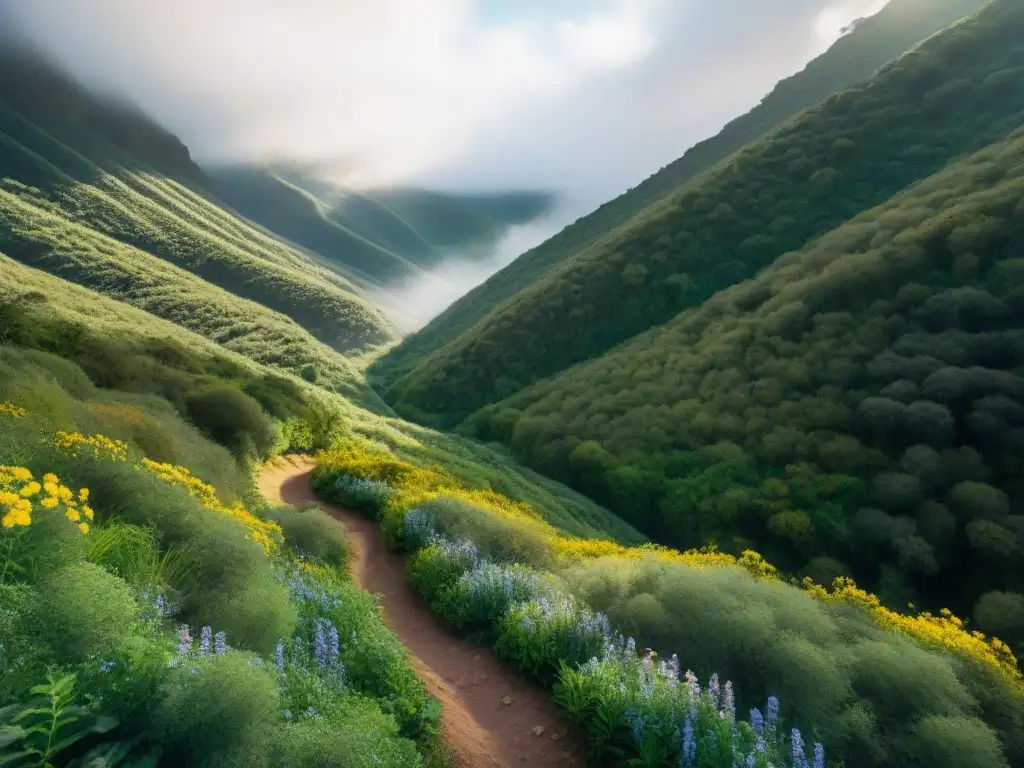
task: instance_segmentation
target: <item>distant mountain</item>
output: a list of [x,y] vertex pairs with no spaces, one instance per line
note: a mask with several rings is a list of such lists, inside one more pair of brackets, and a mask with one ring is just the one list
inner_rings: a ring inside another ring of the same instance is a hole
[[1024,5],[1008,0],[995,0],[979,13],[928,39],[873,75],[804,112],[687,183],[498,306],[457,338],[422,358],[385,392],[385,398],[404,415],[452,424],[482,406],[511,395],[528,384],[592,358],[708,299],[717,291],[748,278],[762,268],[945,166],[953,158],[1006,137],[1024,118]]
[[816,105],[837,91],[867,77],[918,42],[979,9],[986,0],[893,0],[877,15],[860,21],[855,28],[800,72],[784,80],[749,113],[731,122],[716,136],[701,143],[633,189],[597,209],[522,256],[463,297],[416,334],[410,335],[369,371],[380,388],[387,388],[427,355],[454,340],[485,315],[625,223],[636,214],[742,147],[809,107]]
[[180,141],[134,109],[94,96],[56,68],[24,50],[0,49],[0,254],[133,305],[258,360],[298,372],[309,364],[319,371],[325,384],[353,396],[374,399],[351,364],[342,355],[389,341],[394,331],[381,313],[362,298],[353,282],[221,207],[208,190],[210,183]]
[[385,287],[417,275],[455,253],[471,258],[475,254],[485,255],[489,247],[512,225],[529,222],[549,210],[552,196],[542,193],[454,194],[411,188],[358,191],[336,186],[289,167],[242,167],[207,168],[214,193],[233,209],[276,234],[319,254],[344,272]]

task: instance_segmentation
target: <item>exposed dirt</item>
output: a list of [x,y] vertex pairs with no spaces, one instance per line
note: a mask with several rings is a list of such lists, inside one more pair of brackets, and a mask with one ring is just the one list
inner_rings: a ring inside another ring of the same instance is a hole
[[[344,524],[350,541],[352,572],[357,583],[371,593],[381,593],[385,619],[411,653],[414,666],[431,691],[445,704],[441,730],[459,768],[507,768],[524,764],[536,768],[585,766],[585,748],[556,710],[548,694],[539,687],[520,680],[486,649],[471,645],[442,626],[419,601],[406,582],[404,558],[386,549],[376,523],[355,513],[317,502],[309,483],[313,463],[305,457],[285,457],[266,465],[259,479],[260,490],[268,500],[296,505],[315,502]],[[503,704],[504,697],[511,697],[511,704]],[[543,729],[539,736],[535,731],[539,725]]]

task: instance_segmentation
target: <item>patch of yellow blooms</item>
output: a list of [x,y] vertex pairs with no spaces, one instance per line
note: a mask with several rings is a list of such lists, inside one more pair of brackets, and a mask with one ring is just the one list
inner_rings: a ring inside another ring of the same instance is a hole
[[[384,529],[400,530],[404,514],[418,503],[440,497],[456,497],[491,511],[501,517],[527,521],[548,543],[559,559],[566,561],[613,557],[629,560],[652,559],[662,562],[700,568],[711,567],[741,567],[757,579],[780,579],[777,569],[756,552],[749,550],[737,557],[708,548],[683,552],[651,543],[631,548],[608,540],[585,539],[562,536],[526,504],[514,501],[492,491],[465,488],[444,473],[418,467],[386,453],[370,450],[352,441],[342,447],[317,455],[316,475],[323,477],[344,474],[387,482],[394,489],[385,511]],[[938,614],[905,615],[884,607],[878,597],[859,588],[850,578],[836,579],[831,591],[806,579],[802,585],[810,595],[824,602],[843,602],[861,606],[881,626],[906,634],[925,644],[964,656],[986,666],[1024,695],[1024,678],[1009,647],[1001,641],[966,629],[963,621],[945,609]]]
[[127,461],[129,456],[129,449],[127,444],[122,441],[110,438],[100,434],[86,435],[76,432],[57,431],[54,436],[53,445],[60,451],[75,458],[89,457],[100,459],[110,459],[118,461]]
[[89,531],[89,522],[94,519],[94,512],[88,504],[89,490],[83,487],[76,493],[61,483],[58,477],[51,473],[45,474],[40,481],[36,481],[31,471],[25,467],[0,466],[0,525],[4,529],[31,526],[35,504],[44,509],[62,508],[67,518],[76,525],[83,534]]
[[851,578],[840,577],[835,580],[831,591],[806,577],[802,585],[812,596],[824,602],[841,602],[860,606],[870,614],[878,624],[905,633],[928,645],[955,652],[973,659],[985,665],[1024,695],[1024,676],[1019,669],[1017,660],[1009,647],[997,638],[988,638],[981,632],[965,630],[964,622],[947,609],[942,609],[938,616],[926,611],[913,616],[899,613],[884,606],[878,597],[859,588]]
[[26,416],[27,412],[26,410],[11,403],[7,402],[0,402],[0,416],[5,416],[13,418],[20,418]]
[[275,522],[260,519],[250,512],[239,502],[230,507],[221,502],[214,487],[205,483],[184,467],[157,462],[144,458],[139,462],[142,468],[165,482],[182,487],[208,510],[234,518],[244,525],[252,539],[261,545],[268,554],[278,550],[283,539],[282,528]]

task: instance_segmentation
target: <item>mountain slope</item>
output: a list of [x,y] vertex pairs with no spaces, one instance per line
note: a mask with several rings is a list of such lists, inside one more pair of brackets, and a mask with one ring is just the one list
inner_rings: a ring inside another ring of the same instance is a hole
[[700,143],[644,182],[572,224],[546,242],[528,252],[463,297],[422,330],[412,335],[370,369],[373,376],[384,388],[415,366],[419,359],[456,338],[499,304],[543,277],[573,255],[626,222],[637,213],[745,145],[763,135],[802,110],[817,104],[832,94],[868,76],[918,42],[980,8],[987,0],[891,0],[888,6],[835,43],[827,52],[809,63],[804,70],[780,82],[753,110],[729,123],[718,135]]
[[589,492],[660,542],[687,547],[716,542],[733,552],[752,546],[792,572],[805,569],[819,580],[853,570],[860,582],[875,585],[890,603],[973,610],[984,631],[996,631],[1024,652],[1023,615],[993,613],[996,593],[1024,594],[1024,253],[1024,128],[1003,143],[992,146],[849,222],[800,252],[787,255],[749,281],[723,291],[701,306],[589,363],[574,368],[479,413],[470,421],[481,438],[506,440],[528,462]]
[[359,192],[316,180],[293,169],[245,166],[207,169],[217,196],[237,211],[275,233],[320,254],[344,273],[352,272],[383,287],[422,275],[422,271],[455,252],[469,254],[494,242],[508,226],[532,220],[549,208],[550,196],[539,193],[459,195],[409,188],[386,189],[369,192]]
[[683,187],[493,311],[452,343],[428,356],[384,396],[407,415],[440,414],[448,423],[539,379],[594,356],[700,302],[864,210],[881,203],[906,186],[941,169],[951,158],[1006,136],[1024,116],[1024,6],[1010,0],[996,0],[978,14],[933,37],[857,86],[835,95]]
[[369,395],[360,375],[340,354],[390,340],[392,329],[380,313],[359,296],[353,283],[219,207],[202,188],[209,181],[189,159],[188,149],[139,114],[93,97],[51,67],[21,52],[3,51],[0,73],[0,253],[126,302],[261,359],[297,371],[310,364],[353,396]]

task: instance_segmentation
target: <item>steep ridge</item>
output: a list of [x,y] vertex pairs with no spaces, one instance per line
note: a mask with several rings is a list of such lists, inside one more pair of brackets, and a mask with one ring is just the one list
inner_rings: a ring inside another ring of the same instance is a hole
[[719,134],[702,142],[637,186],[573,223],[547,241],[524,254],[456,302],[421,331],[410,336],[370,368],[371,375],[383,390],[411,369],[426,355],[449,343],[505,300],[537,281],[577,253],[625,223],[636,214],[750,142],[772,130],[802,110],[818,104],[832,94],[864,78],[918,42],[979,9],[988,0],[892,0],[879,14],[864,20],[826,52],[809,63],[804,70],[784,80],[751,111],[727,124]]
[[790,572],[811,574],[820,584],[851,571],[893,605],[950,606],[1024,652],[1024,377],[1024,128],[867,213],[660,328],[481,412],[470,421],[478,437],[504,440],[527,462],[588,492],[660,542],[685,547],[715,542],[731,552],[753,547]]
[[[0,75],[0,253],[127,302],[223,343],[234,340],[265,360],[281,356],[265,352],[273,345],[301,350],[292,364],[294,372],[317,359],[333,370],[347,368],[348,383],[363,389],[353,368],[339,355],[328,364],[326,358],[385,342],[393,336],[389,322],[359,295],[352,282],[218,206],[204,190],[208,180],[190,159],[187,148],[139,114],[94,97],[44,62],[17,51],[5,50]],[[32,88],[46,96],[33,100]]]
[[946,30],[879,71],[873,78],[834,96],[687,185],[491,313],[451,345],[430,355],[384,395],[403,415],[436,414],[449,424],[480,406],[509,395],[525,385],[590,358],[704,300],[718,290],[745,279],[760,268],[943,167],[951,158],[1006,136],[1024,119],[1024,6],[1010,0],[996,0],[976,15]]
[[217,196],[243,215],[279,235],[321,255],[342,272],[385,287],[424,275],[422,271],[455,252],[470,257],[474,251],[484,252],[510,225],[527,222],[543,213],[549,205],[549,196],[539,193],[460,195],[409,188],[385,189],[361,192],[324,182],[290,168],[243,166],[207,169]]

